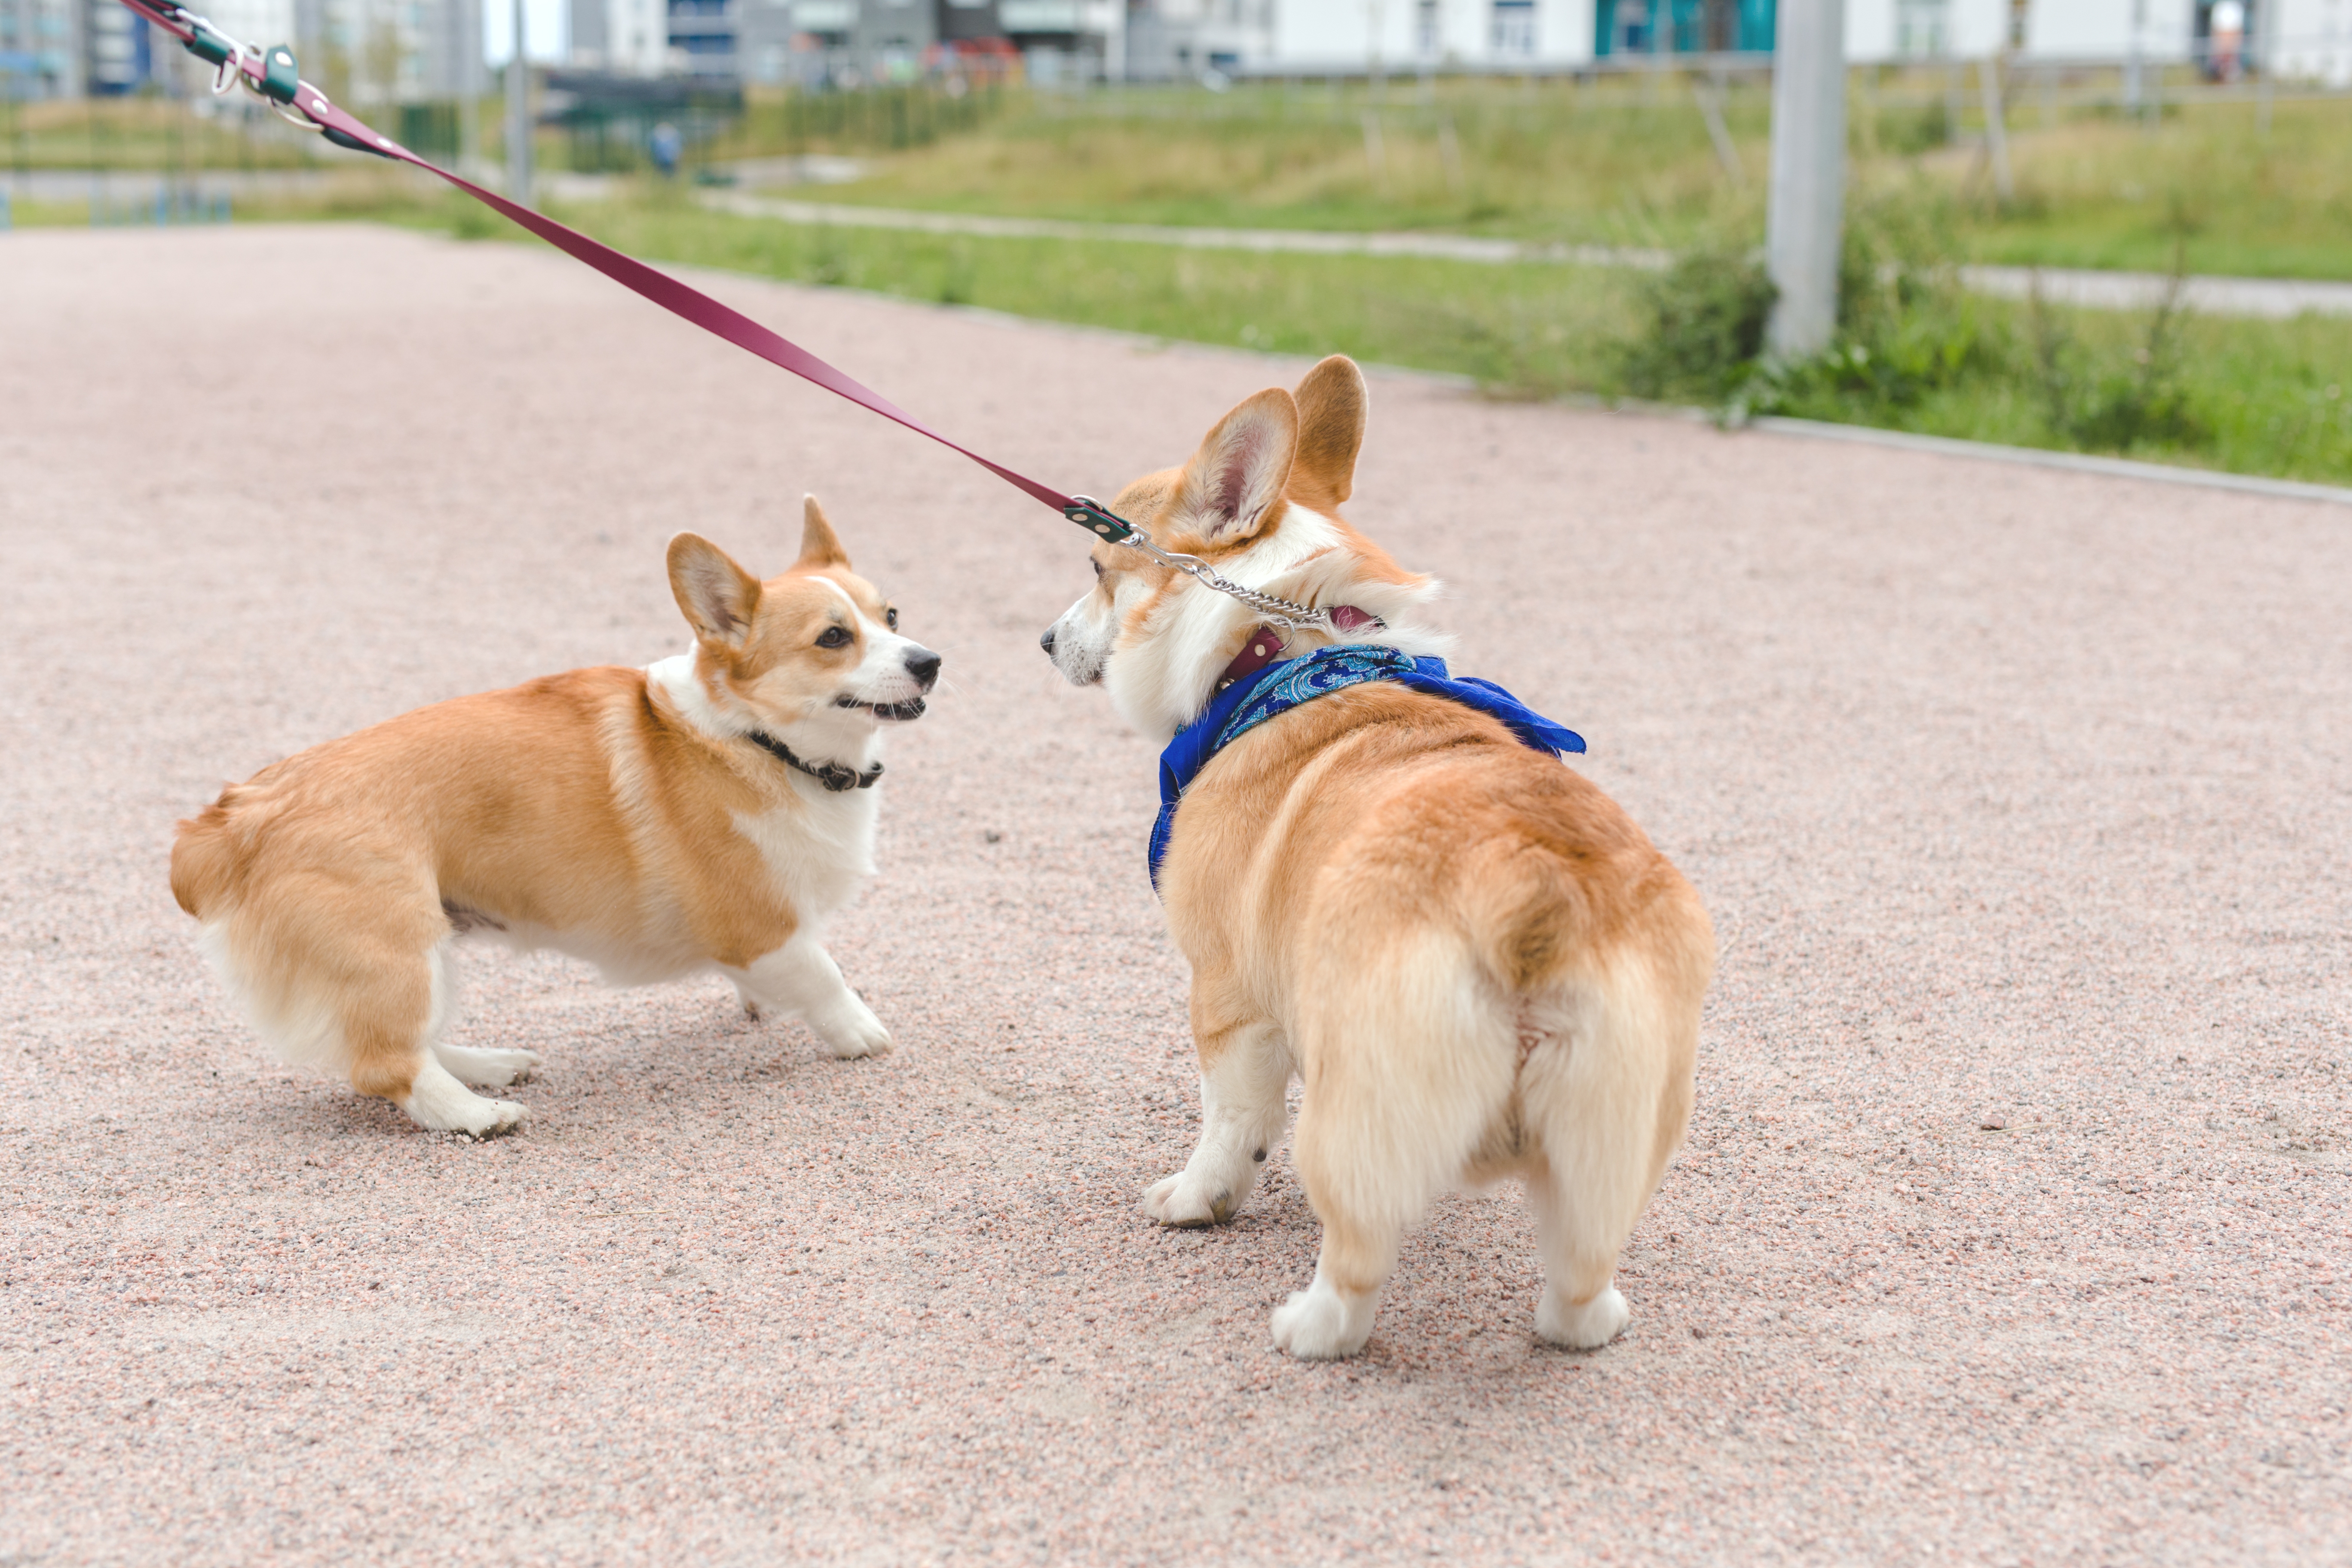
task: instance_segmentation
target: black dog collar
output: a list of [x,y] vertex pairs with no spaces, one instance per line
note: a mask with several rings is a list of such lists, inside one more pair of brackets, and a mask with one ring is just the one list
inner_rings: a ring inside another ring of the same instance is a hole
[[748,739],[793,768],[815,779],[829,791],[838,793],[854,788],[864,789],[872,787],[883,773],[884,766],[879,761],[862,773],[838,762],[813,765],[799,757],[780,741],[763,732],[753,731],[747,733]]

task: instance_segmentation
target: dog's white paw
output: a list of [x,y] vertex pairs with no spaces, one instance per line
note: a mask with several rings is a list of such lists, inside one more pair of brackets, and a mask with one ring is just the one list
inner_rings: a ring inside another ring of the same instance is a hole
[[1238,1205],[1231,1190],[1212,1194],[1207,1184],[1194,1180],[1188,1170],[1160,1181],[1146,1190],[1141,1205],[1146,1216],[1166,1226],[1191,1228],[1220,1224],[1230,1217]]
[[1615,1339],[1631,1322],[1630,1308],[1620,1291],[1612,1284],[1580,1307],[1570,1304],[1556,1289],[1548,1287],[1538,1302],[1536,1316],[1536,1331],[1546,1342],[1580,1351],[1599,1348]]
[[481,1048],[436,1046],[434,1052],[445,1068],[463,1083],[478,1087],[492,1088],[504,1087],[525,1079],[542,1059],[537,1053],[520,1048]]
[[1272,1315],[1271,1327],[1276,1346],[1295,1357],[1312,1360],[1342,1358],[1358,1352],[1368,1340],[1377,1306],[1376,1297],[1347,1299],[1319,1278],[1306,1290],[1295,1293]]
[[821,1026],[811,1019],[812,1026],[835,1058],[845,1059],[886,1056],[894,1048],[894,1038],[870,1008],[853,995],[848,1007]]
[[462,1133],[480,1139],[509,1131],[524,1122],[530,1112],[519,1102],[486,1099],[468,1094],[461,1103],[449,1103],[445,1100],[429,1107],[419,1103],[419,1097],[414,1097],[405,1108],[415,1121],[430,1130]]
[[529,1113],[520,1103],[483,1099],[470,1092],[435,1055],[427,1058],[415,1074],[408,1097],[400,1104],[415,1121],[429,1130],[459,1132],[480,1138],[504,1132],[520,1124]]

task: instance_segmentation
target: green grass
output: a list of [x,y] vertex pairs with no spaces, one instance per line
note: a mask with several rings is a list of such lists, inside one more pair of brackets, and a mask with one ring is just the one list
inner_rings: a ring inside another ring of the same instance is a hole
[[[1853,388],[1813,388],[1779,406],[1777,411],[1840,422],[2054,450],[2087,450],[2229,471],[2352,485],[2352,321],[2254,321],[2189,316],[2173,323],[2175,368],[2167,381],[2179,395],[2189,429],[2132,440],[2086,439],[2056,425],[2034,350],[2034,329],[2027,307],[1989,300],[1979,304],[1995,363],[1906,403]],[[2088,371],[2076,376],[2129,384],[2147,333],[2145,315],[2053,310]]]
[[19,169],[97,169],[127,171],[301,168],[320,163],[319,140],[285,125],[263,111],[249,112],[241,95],[226,100],[230,112],[205,120],[183,106],[162,98],[0,102],[0,166]]
[[2198,104],[2149,127],[2103,116],[2023,132],[2015,141],[2018,198],[2005,208],[1989,200],[1979,171],[1949,156],[1923,171],[1956,205],[1962,242],[1975,258],[2020,264],[2168,271],[2177,237],[2185,240],[2185,267],[2193,272],[2331,279],[2352,276],[2352,99],[2278,102],[2267,135],[2260,132],[2257,105],[2241,100]]
[[[1498,396],[1624,394],[1629,353],[1649,328],[1643,300],[1654,279],[1616,269],[1195,251],[1137,244],[1003,240],[800,226],[705,212],[670,192],[563,212],[562,218],[641,258],[1193,341],[1313,356],[1340,351],[1363,360],[1468,376]],[[2311,318],[2286,322],[2177,316],[2158,345],[2154,374],[2140,360],[2149,342],[2149,314],[2050,310],[2038,324],[2029,305],[1946,293],[1856,330],[1895,360],[1906,353],[1958,368],[1916,374],[1905,384],[1878,366],[1796,379],[1773,405],[1779,412],[1934,434],[2052,448],[2101,451],[2248,473],[2352,484],[2352,321]],[[2101,412],[2156,374],[2184,413],[2177,421],[2116,422]],[[472,234],[513,234],[454,200],[405,207],[401,221]],[[1666,395],[1706,401],[1706,392],[1668,386]]]
[[[1759,79],[1733,84],[1723,107],[1742,177],[1719,164],[1689,80],[1673,75],[1584,82],[1500,79],[1244,85],[1219,94],[1188,87],[1131,88],[1072,95],[991,89],[952,99],[925,87],[810,97],[755,90],[732,132],[692,154],[703,162],[802,152],[848,152],[868,162],[867,178],[822,192],[828,200],[1110,221],[1318,228],[1439,230],[1563,241],[1689,247],[1727,233],[1759,235],[1769,153],[1769,100]],[[2278,100],[2265,132],[2252,100],[2182,91],[2158,121],[2126,121],[2091,101],[2048,103],[2035,85],[2018,87],[2009,114],[2015,199],[1997,202],[1979,151],[1948,143],[1947,84],[1939,72],[1856,72],[1850,109],[1857,196],[1895,193],[1942,206],[1952,251],[1966,259],[2164,270],[2182,237],[2191,271],[2352,279],[2352,96]],[[200,121],[162,100],[0,107],[0,159],[26,167],[263,167],[349,161],[267,118],[246,127]],[[1973,78],[1958,99],[1963,136],[1982,131]],[[567,139],[546,129],[539,143],[545,167],[566,167]]]
[[[1727,231],[1759,232],[1770,125],[1761,85],[1733,86],[1723,109],[1743,177],[1737,183],[1717,160],[1688,81],[1670,76],[1654,81],[1391,83],[1390,88],[1259,85],[1218,94],[1181,88],[1103,91],[1081,97],[1013,93],[971,129],[897,151],[850,123],[835,136],[792,135],[780,100],[756,101],[736,137],[711,155],[831,149],[867,157],[871,176],[824,193],[830,200],[1107,221],[1354,229],[1430,229],[1578,242],[1686,246]],[[2191,271],[2352,279],[2352,97],[2278,101],[2263,132],[2256,104],[2242,98],[2181,101],[2155,121],[2126,121],[2091,105],[2044,110],[2028,89],[2009,110],[2015,198],[1997,201],[1981,152],[1948,143],[1939,78],[1887,72],[1851,102],[1854,184],[1864,195],[1898,192],[1941,205],[1957,252],[1978,260],[2165,270],[2183,233]],[[1983,129],[1972,80],[1958,129],[1971,139]],[[1377,163],[1366,117],[1379,126]]]
[[[1606,373],[1606,347],[1632,318],[1629,278],[1620,271],[1542,265],[1488,267],[1409,258],[1337,258],[1196,251],[1139,244],[989,239],[793,225],[709,213],[668,196],[565,209],[561,217],[636,257],[851,289],[1164,337],[1317,356],[1340,348],[1363,359],[1468,376],[1504,394],[1540,395],[1597,384]],[[405,220],[480,233],[482,226],[448,206],[413,210]]]
[[[1244,87],[1220,95],[1188,88],[1101,91],[1083,98],[1021,93],[972,131],[898,153],[872,150],[848,136],[823,145],[871,157],[872,177],[825,192],[829,198],[949,210],[1166,224],[1351,229],[1434,229],[1590,242],[1658,243],[1691,234],[1716,217],[1725,182],[1686,87],[1670,80],[1649,88],[1550,83],[1441,83],[1430,87]],[[1752,181],[1762,182],[1767,106],[1760,90],[1735,90],[1728,111]],[[757,104],[734,151],[801,147],[776,135]]]
[[[2183,316],[2152,338],[2149,314],[2050,310],[1960,294],[1948,269],[1990,231],[1968,194],[1968,172],[1930,160],[1855,194],[1848,318],[1837,354],[1795,375],[1758,379],[1751,363],[1757,296],[1742,279],[1753,234],[1751,210],[1690,200],[1677,220],[1714,263],[1687,278],[1546,265],[1494,267],[1437,260],[1213,252],[1120,243],[1005,240],[798,226],[703,211],[682,185],[625,183],[619,199],[563,212],[566,220],[643,258],[1188,340],[1308,355],[1344,351],[1362,360],[1463,375],[1501,396],[1626,395],[1763,409],[1952,437],[2125,455],[2254,473],[2352,484],[2352,321],[2310,318],[2289,323]],[[274,206],[246,200],[237,216],[380,218],[479,238],[519,234],[485,209],[373,165],[358,165],[327,189]],[[2173,206],[2158,221],[2136,208],[2118,253],[2144,267],[2226,238]],[[2066,125],[2089,183],[2110,160],[2170,134],[2170,124],[2151,133],[2130,126]],[[1292,218],[1400,211],[1404,193],[1310,192],[1311,181],[1282,197]],[[2337,105],[2281,105],[2273,137],[2284,144],[2325,124]],[[1165,206],[1114,215],[1242,221],[1239,207],[1183,207],[1180,192]],[[2332,244],[2325,213],[2282,225],[2320,250]],[[2327,177],[2290,158],[2297,192],[2324,192]],[[2021,205],[2002,222],[2055,226]],[[1903,268],[1900,287],[1868,283],[1893,264]],[[20,224],[74,216],[20,207]],[[1001,191],[1048,193],[1007,174]],[[1102,191],[1135,176],[1101,170]],[[982,126],[1018,122],[1018,105]],[[1249,188],[1274,200],[1279,180]],[[1474,137],[1456,129],[1465,165]],[[1219,155],[1242,159],[1245,138]]]

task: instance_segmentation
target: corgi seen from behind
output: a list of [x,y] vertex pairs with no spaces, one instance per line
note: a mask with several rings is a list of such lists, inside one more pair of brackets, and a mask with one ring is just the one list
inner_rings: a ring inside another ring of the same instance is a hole
[[[1203,1095],[1200,1141],[1184,1169],[1145,1193],[1144,1212],[1170,1226],[1221,1224],[1240,1208],[1284,1129],[1289,1079],[1304,1080],[1293,1163],[1324,1230],[1314,1281],[1273,1314],[1276,1342],[1299,1357],[1343,1357],[1363,1346],[1404,1235],[1442,1191],[1516,1177],[1526,1184],[1547,1272],[1534,1326],[1545,1341],[1584,1349],[1606,1343],[1631,1317],[1613,1279],[1618,1254],[1683,1138],[1690,1108],[1701,1005],[1715,962],[1711,925],[1695,891],[1621,808],[1549,752],[1532,749],[1488,711],[1369,676],[1256,723],[1215,752],[1180,795],[1158,880],[1171,932],[1192,967],[1191,1010]],[[1354,363],[1338,356],[1319,363],[1293,393],[1270,388],[1232,409],[1183,467],[1138,479],[1111,505],[1164,548],[1204,557],[1227,580],[1336,615],[1345,631],[1282,633],[1285,661],[1342,641],[1396,649],[1410,659],[1444,651],[1421,617],[1435,584],[1403,569],[1342,520],[1366,424],[1367,389]],[[1126,720],[1163,743],[1193,721],[1266,644],[1257,613],[1140,552],[1105,542],[1092,551],[1097,582],[1041,639],[1061,673],[1076,684],[1102,683]]]
[[667,552],[671,588],[695,635],[691,649],[643,668],[594,667],[423,708],[274,763],[180,825],[170,863],[174,897],[201,924],[205,947],[265,1038],[288,1060],[346,1076],[357,1090],[394,1101],[423,1127],[481,1136],[515,1126],[524,1107],[473,1094],[467,1086],[505,1087],[538,1063],[533,1052],[445,1044],[454,1003],[453,943],[469,934],[587,958],[613,983],[639,984],[714,968],[732,981],[747,1010],[798,1015],[838,1058],[886,1053],[892,1037],[847,984],[820,941],[821,925],[872,871],[880,727],[920,716],[941,659],[898,631],[898,611],[852,568],[833,528],[810,497],[800,558],[785,574],[761,582],[707,540],[681,532]]

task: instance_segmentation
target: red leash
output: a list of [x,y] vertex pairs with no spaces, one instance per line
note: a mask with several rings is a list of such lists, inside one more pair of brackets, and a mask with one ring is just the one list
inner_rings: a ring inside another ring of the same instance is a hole
[[1088,498],[1066,494],[986,458],[946,436],[827,363],[735,310],[614,249],[437,166],[365,125],[297,75],[295,57],[283,45],[262,53],[229,38],[203,17],[168,0],[121,0],[131,11],[176,37],[190,52],[217,68],[216,92],[236,79],[301,129],[319,132],[335,144],[411,164],[460,189],[546,241],[665,310],[766,361],[955,451],[1107,540],[1120,542],[1141,534]]

